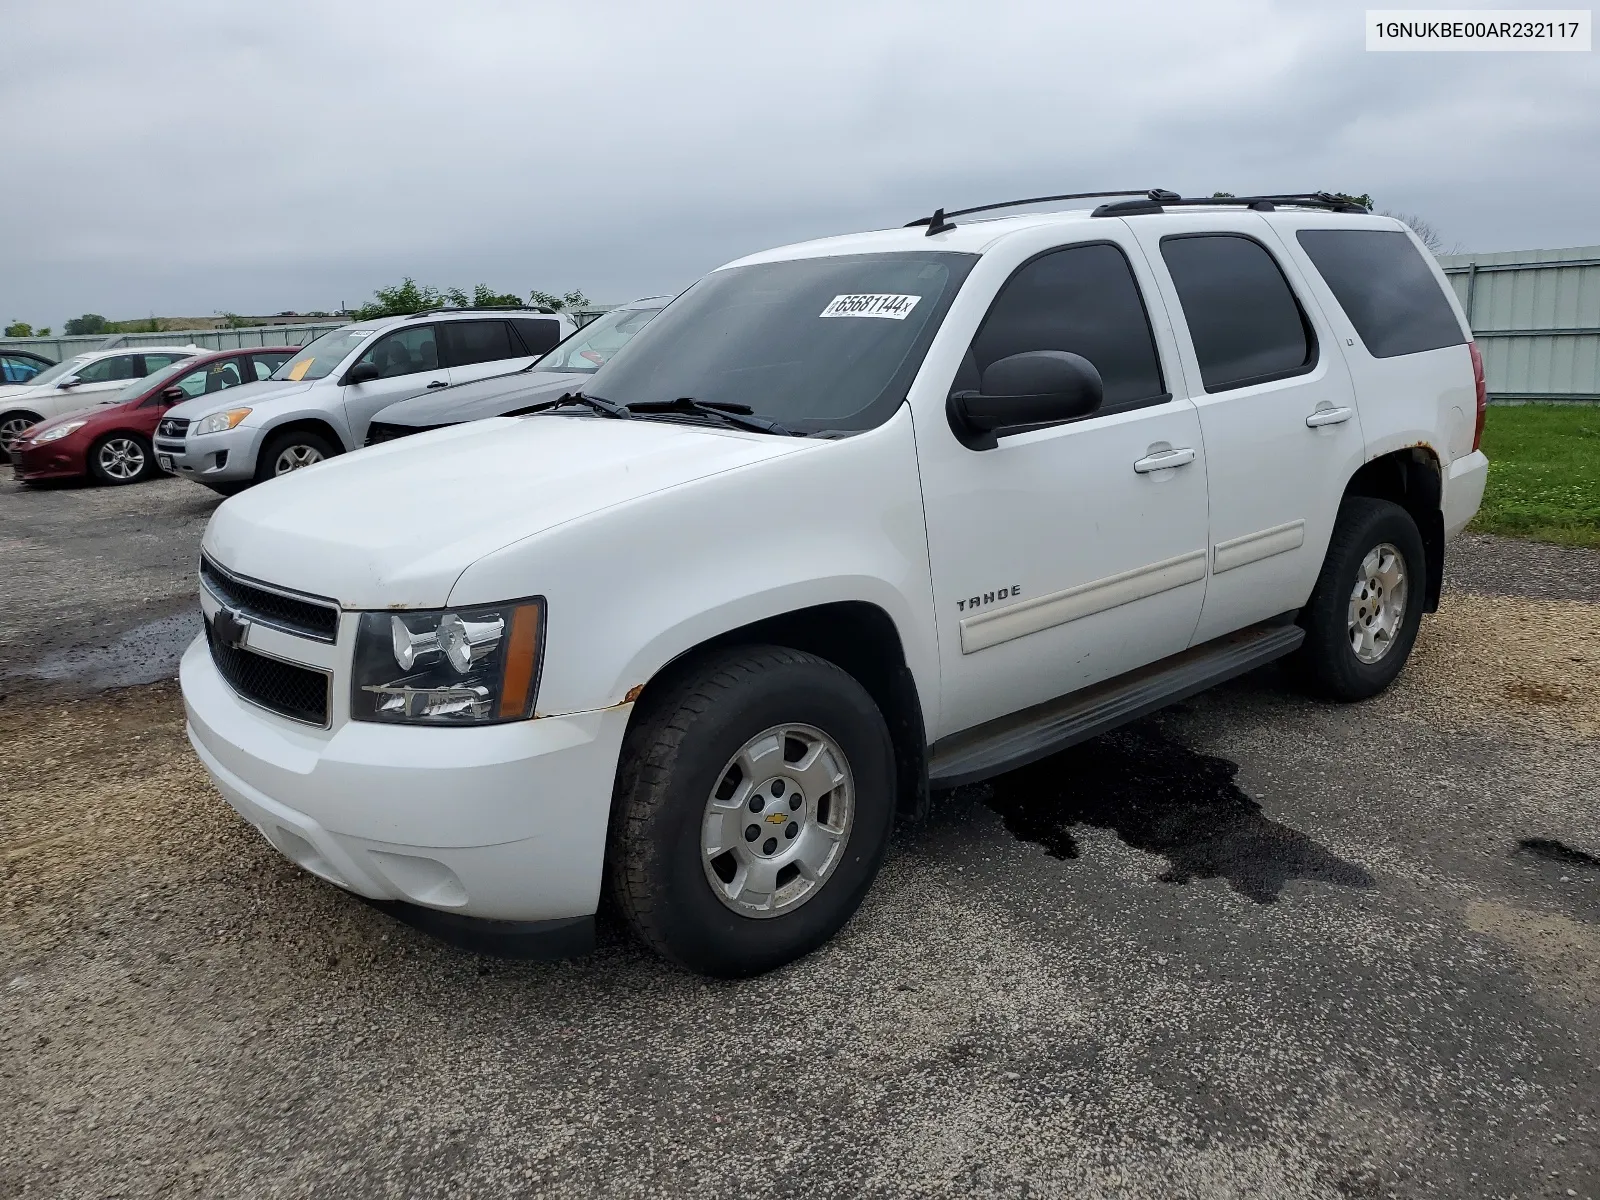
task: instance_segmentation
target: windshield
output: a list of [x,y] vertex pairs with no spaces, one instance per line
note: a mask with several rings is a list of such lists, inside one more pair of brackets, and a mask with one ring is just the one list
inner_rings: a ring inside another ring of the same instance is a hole
[[311,342],[271,374],[270,379],[281,381],[317,380],[329,375],[348,354],[377,331],[342,329],[329,332]]
[[185,370],[192,368],[193,362],[189,359],[181,359],[137,381],[103,401],[104,404],[114,404],[136,399],[157,388]]
[[45,385],[76,371],[90,360],[84,356],[78,356],[54,365],[47,368],[27,381],[27,385],[31,387]]
[[585,326],[532,365],[530,370],[539,371],[592,374],[647,324],[661,308],[625,308],[611,311]]
[[691,287],[597,373],[585,391],[623,405],[691,397],[701,402],[749,405],[757,414],[802,432],[869,429],[885,420],[901,404],[938,325],[977,256],[948,251],[817,257],[716,270]]

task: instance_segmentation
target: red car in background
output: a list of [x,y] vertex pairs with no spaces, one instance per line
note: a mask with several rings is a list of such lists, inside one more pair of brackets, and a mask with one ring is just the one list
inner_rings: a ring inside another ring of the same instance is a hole
[[174,404],[243,384],[267,379],[277,367],[297,353],[301,347],[283,346],[220,351],[186,358],[136,382],[92,408],[40,423],[24,430],[10,448],[15,479],[29,483],[88,476],[106,484],[127,484],[159,474],[151,440],[161,416]]

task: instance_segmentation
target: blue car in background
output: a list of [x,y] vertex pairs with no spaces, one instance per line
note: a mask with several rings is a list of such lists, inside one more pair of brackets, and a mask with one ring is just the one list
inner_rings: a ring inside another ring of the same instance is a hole
[[18,384],[27,382],[46,368],[55,365],[54,360],[32,352],[8,348],[0,349],[0,384]]

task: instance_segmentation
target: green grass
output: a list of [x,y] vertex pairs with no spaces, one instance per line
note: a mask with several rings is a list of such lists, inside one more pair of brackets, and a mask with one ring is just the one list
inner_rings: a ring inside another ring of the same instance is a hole
[[1491,464],[1483,505],[1471,526],[1473,530],[1569,545],[1600,546],[1600,407],[1587,405],[1533,404],[1489,407],[1482,447]]

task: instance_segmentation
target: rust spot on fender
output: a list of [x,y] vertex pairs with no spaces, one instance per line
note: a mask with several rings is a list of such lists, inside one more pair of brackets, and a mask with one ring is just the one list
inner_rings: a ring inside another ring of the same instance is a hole
[[625,695],[623,703],[635,703],[644,690],[644,685],[640,684],[630,688]]

